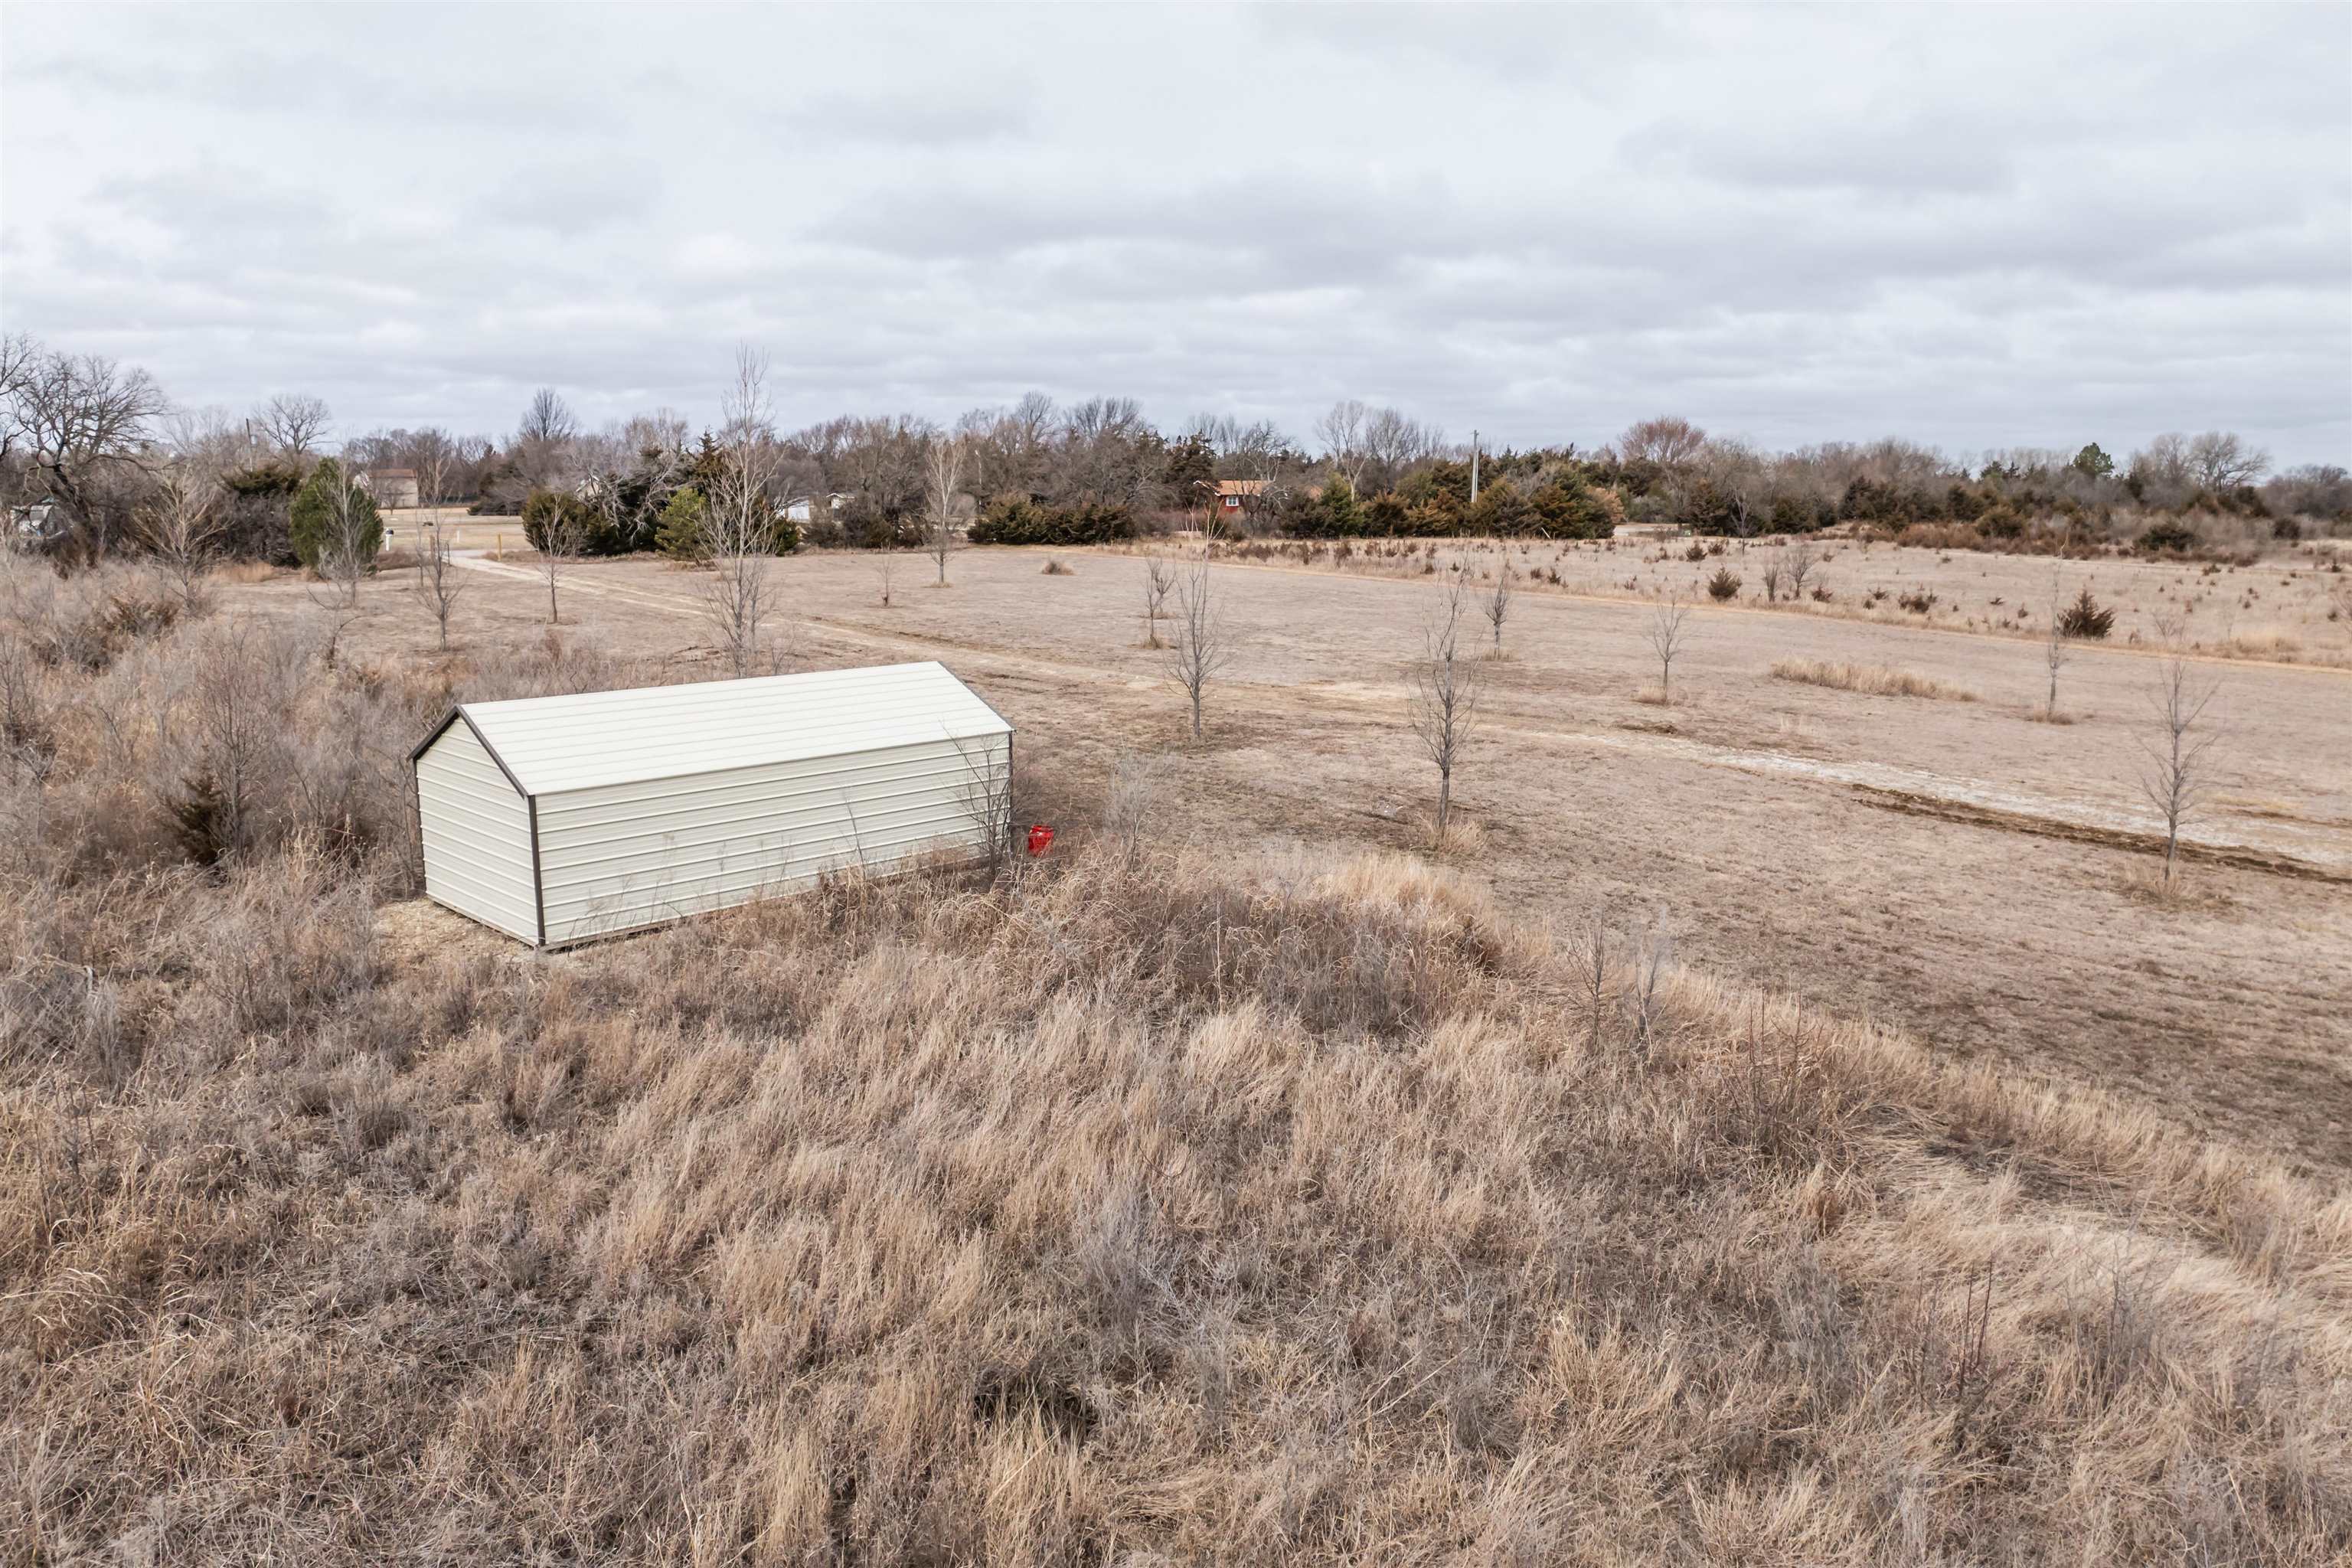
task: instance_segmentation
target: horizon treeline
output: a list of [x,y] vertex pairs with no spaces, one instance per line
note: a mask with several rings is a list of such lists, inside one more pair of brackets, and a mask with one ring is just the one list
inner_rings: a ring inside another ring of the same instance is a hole
[[[2189,549],[2214,524],[2284,538],[2352,530],[2352,473],[2331,464],[2273,472],[2268,455],[2234,433],[2161,434],[2125,455],[2089,439],[2074,449],[2009,448],[1962,459],[1899,437],[1768,450],[1670,416],[1642,420],[1604,443],[1479,450],[1466,445],[1397,409],[1343,400],[1303,436],[1212,414],[1161,430],[1129,397],[1101,396],[1065,405],[1038,393],[940,425],[908,414],[835,417],[790,430],[757,429],[780,546],[911,546],[945,508],[969,522],[974,542],[1088,542],[1184,526],[1307,537],[1486,535],[1602,539],[1626,522],[1745,537],[1856,524],[1891,531],[1933,526],[1946,541],[1995,544],[2036,535]],[[245,414],[177,408],[145,371],[99,356],[64,354],[17,333],[0,359],[0,488],[21,533],[88,558],[138,547],[159,504],[206,507],[219,553],[290,562],[295,500],[331,458],[331,474],[388,499],[387,473],[405,469],[422,503],[576,523],[564,531],[587,554],[682,546],[675,521],[718,482],[746,432],[704,427],[658,408],[589,429],[554,387],[534,393],[511,432],[492,436],[431,427],[380,429],[337,439],[331,408],[312,395],[277,394]]]

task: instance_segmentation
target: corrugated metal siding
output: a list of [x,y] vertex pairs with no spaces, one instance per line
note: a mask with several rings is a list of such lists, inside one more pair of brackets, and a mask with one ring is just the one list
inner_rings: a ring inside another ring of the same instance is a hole
[[539,796],[632,782],[726,771],[951,739],[967,741],[1009,733],[1009,726],[956,677],[934,661],[846,670],[473,704],[465,710],[529,794]]
[[559,943],[633,930],[693,913],[807,887],[824,872],[857,863],[878,870],[908,857],[940,849],[982,851],[989,810],[1002,810],[1011,755],[1009,732],[960,742],[937,740],[716,772],[613,784],[541,795],[537,806],[547,942]]
[[527,942],[538,941],[529,805],[463,719],[450,724],[415,762],[427,896],[462,913]]

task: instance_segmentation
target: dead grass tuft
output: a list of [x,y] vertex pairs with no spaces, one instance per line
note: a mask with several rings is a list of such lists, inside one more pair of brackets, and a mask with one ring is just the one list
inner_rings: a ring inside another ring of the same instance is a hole
[[2160,868],[2135,863],[2126,866],[2118,876],[2119,889],[2129,899],[2147,907],[2175,911],[2224,912],[2236,909],[2237,902],[2226,890],[2195,873],[2176,868],[2170,879],[2165,878]]
[[1976,692],[1910,671],[1888,667],[1799,658],[1777,659],[1770,670],[1775,679],[1833,689],[1883,696],[1904,696],[1967,702],[1979,700]]

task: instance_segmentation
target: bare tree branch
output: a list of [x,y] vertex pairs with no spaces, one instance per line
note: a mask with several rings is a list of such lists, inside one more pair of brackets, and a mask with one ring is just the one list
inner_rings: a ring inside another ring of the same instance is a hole
[[1174,638],[1165,657],[1169,673],[1185,691],[1190,706],[1193,739],[1202,737],[1203,693],[1210,683],[1232,659],[1233,648],[1230,633],[1213,600],[1209,569],[1204,563],[1179,574],[1174,590]]
[[1470,611],[1468,585],[1461,576],[1454,577],[1423,630],[1423,654],[1414,671],[1414,691],[1411,722],[1413,733],[1426,757],[1438,771],[1439,787],[1434,828],[1435,838],[1442,847],[1448,831],[1454,776],[1477,724],[1480,683],[1475,662],[1464,657],[1460,646],[1463,624]]
[[2069,658],[2070,651],[2063,631],[2062,572],[2053,565],[2048,626],[2044,649],[2048,680],[2048,691],[2044,720],[2055,722],[2060,672]]
[[1491,589],[1481,597],[1479,609],[1490,626],[1492,635],[1491,658],[1500,659],[1503,656],[1503,637],[1513,597],[1507,544],[1498,565],[1495,582]]
[[723,402],[725,468],[714,489],[707,521],[711,576],[703,592],[702,612],[738,678],[752,674],[759,658],[762,625],[769,612],[767,572],[775,549],[775,512],[770,485],[777,461],[767,383],[770,363],[766,355],[745,343],[737,349],[734,377]]
[[2155,740],[2140,739],[2143,762],[2139,779],[2144,792],[2164,823],[2166,837],[2163,879],[2168,888],[2174,879],[2180,829],[2202,806],[2210,787],[2206,758],[2220,736],[2212,731],[2196,734],[2196,727],[2218,691],[2218,682],[2196,682],[2189,661],[2179,649],[2186,630],[2176,618],[2163,617],[2158,627],[2176,650],[2159,669],[2150,699],[2157,724]]
[[1657,606],[1646,628],[1645,636],[1650,647],[1661,662],[1661,700],[1671,702],[1671,666],[1685,644],[1688,609],[1676,596]]
[[440,648],[447,650],[449,623],[456,605],[464,589],[466,574],[453,562],[442,523],[436,518],[420,529],[416,543],[417,569],[415,588],[418,597],[436,620]]
[[313,448],[331,425],[331,412],[323,399],[306,394],[278,394],[254,411],[253,420],[274,450],[281,456],[298,460],[310,456]]
[[948,584],[948,561],[953,544],[954,502],[959,492],[966,448],[961,437],[940,436],[932,441],[927,465],[927,482],[930,514],[927,543],[938,567],[937,584],[942,587]]
[[1158,649],[1166,647],[1159,636],[1159,623],[1167,616],[1167,605],[1175,585],[1174,569],[1161,557],[1155,555],[1147,558],[1144,584],[1145,620],[1144,648]]

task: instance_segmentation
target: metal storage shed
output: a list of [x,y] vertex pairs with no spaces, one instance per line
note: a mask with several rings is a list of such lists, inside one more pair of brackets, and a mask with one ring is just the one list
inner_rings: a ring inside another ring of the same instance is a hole
[[812,884],[824,872],[854,865],[878,869],[929,850],[964,848],[980,857],[1010,830],[1011,725],[940,663],[925,663],[463,705],[452,710],[413,752],[428,897],[538,947],[619,933]]

